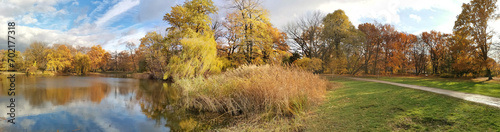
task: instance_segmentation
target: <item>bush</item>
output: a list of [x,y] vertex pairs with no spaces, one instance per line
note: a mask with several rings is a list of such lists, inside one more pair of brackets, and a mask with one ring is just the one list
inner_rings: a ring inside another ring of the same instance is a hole
[[304,57],[304,58],[294,61],[294,64],[303,69],[307,71],[314,72],[316,73],[321,71],[322,70],[322,66],[323,62],[321,59],[315,58],[310,58]]
[[454,74],[448,73],[444,73],[440,74],[440,77],[443,78],[453,78],[456,76]]
[[232,115],[241,115],[264,114],[272,116],[284,115],[296,115],[303,112],[309,107],[317,104],[322,101],[326,92],[327,81],[323,80],[317,75],[296,68],[288,67],[283,67],[275,65],[266,65],[260,66],[250,65],[246,65],[219,75],[215,75],[206,79],[201,77],[190,79],[183,79],[176,81],[176,85],[183,87],[184,104],[185,108],[201,111],[223,113],[229,113]]

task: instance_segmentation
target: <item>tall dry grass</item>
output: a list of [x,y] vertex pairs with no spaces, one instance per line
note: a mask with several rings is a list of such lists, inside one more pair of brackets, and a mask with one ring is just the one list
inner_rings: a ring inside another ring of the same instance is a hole
[[184,106],[189,109],[209,112],[226,113],[233,115],[248,115],[263,114],[269,116],[292,116],[302,113],[308,108],[319,103],[323,100],[328,82],[309,72],[292,67],[285,67],[274,65],[264,65],[260,66],[248,65],[221,74],[212,76],[208,78],[204,78],[184,79],[176,81],[176,84],[184,89]]

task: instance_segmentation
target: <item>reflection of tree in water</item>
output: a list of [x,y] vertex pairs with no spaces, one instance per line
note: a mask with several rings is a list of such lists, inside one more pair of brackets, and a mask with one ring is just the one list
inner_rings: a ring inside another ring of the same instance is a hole
[[102,99],[106,97],[110,91],[107,85],[102,83],[92,83],[91,87],[73,88],[31,88],[26,90],[22,90],[20,94],[24,96],[29,102],[34,107],[42,105],[46,102],[50,102],[55,105],[63,105],[71,102],[77,100],[84,100],[88,99],[95,103],[100,103]]
[[[179,124],[179,123],[183,122],[189,118],[184,111],[180,107],[179,102],[181,97],[181,93],[180,89],[172,86],[168,83],[153,83],[146,81],[141,81],[138,90],[136,94],[136,98],[139,102],[142,111],[147,117],[156,121],[157,125],[162,125],[162,120],[166,120],[165,126],[170,128],[171,130],[175,131],[183,129]],[[194,123],[190,125],[197,125]]]

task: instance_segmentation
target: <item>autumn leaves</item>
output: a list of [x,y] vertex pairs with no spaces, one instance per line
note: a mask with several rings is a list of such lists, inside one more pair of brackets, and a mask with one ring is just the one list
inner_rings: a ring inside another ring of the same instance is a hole
[[[289,24],[285,29],[291,40],[294,40],[289,44],[303,57],[321,59],[322,66],[320,71],[338,74],[373,74],[377,75],[384,74],[414,74],[431,73],[437,75],[453,76],[457,77],[466,76],[481,76],[485,75],[491,77],[491,68],[498,64],[490,57],[493,33],[489,31],[488,22],[496,16],[495,12],[496,8],[495,4],[497,0],[474,0],[469,3],[462,6],[463,12],[458,16],[454,27],[453,34],[447,34],[434,31],[426,32],[416,35],[397,31],[392,25],[376,23],[365,23],[358,25],[357,29],[350,23],[348,18],[342,10],[338,10],[325,16],[318,12],[308,15]],[[305,61],[295,61],[300,65],[305,65],[300,63]]]

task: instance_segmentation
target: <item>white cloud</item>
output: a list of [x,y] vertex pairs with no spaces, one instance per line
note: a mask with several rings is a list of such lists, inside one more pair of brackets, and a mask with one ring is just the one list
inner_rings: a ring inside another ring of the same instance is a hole
[[162,20],[163,16],[168,12],[169,12],[171,8],[169,7],[174,6],[175,6],[177,2],[173,2],[170,0],[142,0],[140,5],[139,6],[139,12],[137,18],[139,22],[142,22],[152,20]]
[[410,14],[409,17],[417,21],[418,22],[422,21],[421,20],[421,17],[417,15],[414,14]]
[[106,22],[110,21],[113,18],[127,11],[133,7],[134,7],[140,4],[140,1],[138,0],[124,0],[126,1],[122,1],[115,5],[107,12],[100,18],[94,23],[98,26],[105,26]]
[[[351,21],[355,25],[361,24],[363,19],[373,19],[381,21],[383,23],[394,24],[398,24],[401,22],[400,11],[409,9],[414,11],[429,10],[434,10],[438,9],[442,11],[450,12],[457,15],[461,10],[461,4],[470,0],[429,0],[411,1],[389,0],[337,0],[333,1],[329,0],[316,0],[312,1],[294,0],[274,0],[272,1],[264,1],[263,4],[270,12],[270,19],[273,24],[279,28],[283,27],[287,23],[295,20],[300,16],[307,14],[305,13],[319,10],[324,13],[331,13],[338,9],[344,10]],[[446,24],[452,24],[451,22]]]
[[32,17],[34,15],[32,14],[26,14],[28,15],[24,15],[22,19],[23,24],[32,24],[38,22],[38,20]]
[[78,6],[79,4],[79,2],[75,0],[72,2],[72,5],[74,5]]

